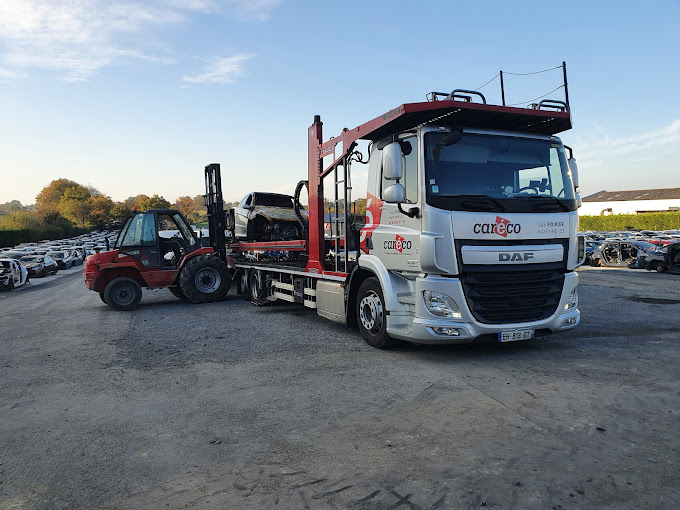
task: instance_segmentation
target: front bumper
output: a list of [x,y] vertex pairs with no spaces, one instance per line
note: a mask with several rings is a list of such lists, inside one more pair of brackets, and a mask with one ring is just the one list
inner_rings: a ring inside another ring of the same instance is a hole
[[[415,290],[416,314],[412,321],[412,328],[405,328],[406,316],[394,314],[388,316],[388,333],[394,337],[415,343],[434,344],[469,343],[482,336],[488,335],[491,340],[497,339],[499,332],[530,329],[539,334],[546,334],[571,329],[580,323],[580,312],[577,305],[568,310],[564,310],[568,297],[578,284],[578,274],[573,272],[565,275],[564,284],[560,300],[555,313],[546,319],[537,321],[506,324],[487,324],[478,322],[471,314],[464,295],[461,282],[457,279],[432,276],[416,279]],[[462,316],[460,319],[449,319],[435,316],[429,312],[425,306],[422,295],[425,290],[443,293],[453,298],[458,306]],[[445,328],[458,334],[454,335],[436,333],[437,328]]]

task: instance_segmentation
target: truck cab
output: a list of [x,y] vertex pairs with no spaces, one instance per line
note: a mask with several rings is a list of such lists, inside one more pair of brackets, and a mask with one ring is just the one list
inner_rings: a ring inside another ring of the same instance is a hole
[[578,325],[577,290],[578,277],[574,270],[580,261],[577,239],[579,199],[567,154],[561,140],[553,135],[430,124],[390,135],[372,143],[369,162],[366,225],[362,230],[360,266],[378,275],[386,306],[386,331],[391,337],[423,343],[466,342],[485,336],[498,341],[532,338],[536,334],[554,332]]

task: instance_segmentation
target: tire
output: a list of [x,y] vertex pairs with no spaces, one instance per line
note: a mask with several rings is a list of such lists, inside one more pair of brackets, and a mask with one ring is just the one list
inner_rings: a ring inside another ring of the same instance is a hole
[[660,261],[656,263],[655,267],[655,271],[659,273],[663,273],[666,272],[666,268],[664,263]]
[[385,349],[390,348],[396,345],[397,341],[389,336],[386,331],[386,318],[383,293],[377,278],[371,277],[362,282],[357,295],[356,310],[357,321],[359,329],[367,344],[378,349]]
[[187,299],[185,295],[184,295],[179,287],[168,287],[170,291],[173,295],[179,299],[183,300]]
[[266,272],[260,270],[254,269],[249,272],[248,285],[249,290],[248,294],[251,302],[257,306],[261,306],[265,304],[267,295],[266,288]]
[[99,292],[99,294],[100,298],[103,303],[107,304],[109,303],[106,303],[104,292]]
[[205,303],[219,301],[224,299],[228,293],[231,281],[229,270],[225,262],[216,256],[212,255],[200,255],[190,259],[184,266],[181,271],[179,278],[179,288],[189,302],[196,303]]
[[245,300],[251,300],[250,293],[250,288],[249,281],[250,275],[248,269],[240,269],[238,276],[238,293],[242,295]]
[[118,277],[109,282],[106,287],[104,293],[104,301],[112,308],[119,311],[127,311],[132,310],[138,306],[142,296],[141,286],[133,279],[126,277]]

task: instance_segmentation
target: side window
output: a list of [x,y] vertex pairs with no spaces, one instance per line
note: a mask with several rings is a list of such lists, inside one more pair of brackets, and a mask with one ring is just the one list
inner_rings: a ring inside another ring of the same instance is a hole
[[133,217],[127,230],[124,238],[121,244],[122,247],[131,246],[152,245],[156,245],[156,227],[154,223],[154,214],[150,213],[139,213]]
[[[418,160],[417,141],[417,136],[412,136],[401,141],[402,145],[402,151],[409,154],[405,154],[405,163],[404,176],[399,182],[404,186],[406,193],[406,203],[417,203],[418,199],[418,173],[417,164]],[[388,180],[381,176],[381,199],[383,190],[396,182]],[[380,156],[379,151],[375,156]]]
[[244,205],[247,206],[251,206],[252,204],[253,198],[253,194],[249,194],[245,199],[244,201]]

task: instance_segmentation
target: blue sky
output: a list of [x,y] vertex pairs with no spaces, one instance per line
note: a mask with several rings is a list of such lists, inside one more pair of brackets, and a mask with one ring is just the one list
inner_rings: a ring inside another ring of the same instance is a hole
[[[68,0],[0,0],[0,203],[16,199],[27,205],[51,180],[63,177],[94,186],[117,201],[133,195],[157,193],[172,201],[178,196],[203,194],[203,167],[210,162],[222,163],[225,199],[236,200],[252,189],[292,193],[297,181],[306,177],[307,129],[316,113],[322,116],[326,140],[404,103],[423,101],[427,92],[479,87],[500,71],[523,73],[556,67],[566,60],[574,128],[560,137],[574,149],[579,165],[583,195],[608,190],[680,186],[680,65],[680,4],[677,0],[646,3],[619,1],[549,3],[522,1],[437,2],[367,1],[321,2],[282,0]],[[522,102],[542,95],[561,84],[561,70],[526,77],[505,76],[507,103]],[[498,79],[481,89],[490,103],[500,104]],[[563,98],[561,89],[548,97]]]

